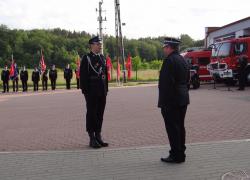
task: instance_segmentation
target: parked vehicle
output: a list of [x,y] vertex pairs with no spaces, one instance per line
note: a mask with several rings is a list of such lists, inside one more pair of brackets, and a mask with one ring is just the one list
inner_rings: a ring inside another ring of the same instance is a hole
[[190,85],[192,85],[194,89],[196,89],[200,87],[200,82],[203,81],[210,81],[213,79],[210,73],[207,68],[207,65],[210,64],[211,50],[211,49],[200,48],[196,48],[194,49],[190,49],[183,53],[181,54],[190,65]]
[[250,84],[250,37],[239,37],[241,38],[236,38],[227,40],[223,40],[212,45],[212,49],[211,62],[208,66],[208,69],[216,81],[222,81],[231,85],[235,85],[239,80],[240,66],[240,59],[244,56],[247,60],[247,65],[245,68],[245,76],[246,82],[249,86]]

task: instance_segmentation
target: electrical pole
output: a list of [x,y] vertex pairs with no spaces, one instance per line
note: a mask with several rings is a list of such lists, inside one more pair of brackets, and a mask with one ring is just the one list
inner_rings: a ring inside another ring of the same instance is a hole
[[120,60],[122,62],[123,74],[123,82],[126,82],[126,73],[125,60],[124,45],[122,33],[121,23],[120,6],[120,0],[115,0],[115,26],[116,34],[117,50],[117,60],[119,64]]
[[97,19],[99,23],[99,36],[102,40],[102,52],[101,52],[103,55],[104,38],[103,33],[103,21],[107,21],[106,16],[103,20],[102,14],[103,10],[102,9],[103,0],[100,0],[99,3],[99,9],[97,9],[95,10],[99,12],[99,14],[98,19]]
[[[119,37],[119,32],[118,17],[118,13],[116,4],[116,0],[115,2],[115,23],[116,39],[116,51],[117,65],[117,69],[118,69],[118,65],[120,62],[120,52]],[[120,81],[120,78],[117,73],[117,82],[119,85]],[[118,70],[116,71],[118,72]]]

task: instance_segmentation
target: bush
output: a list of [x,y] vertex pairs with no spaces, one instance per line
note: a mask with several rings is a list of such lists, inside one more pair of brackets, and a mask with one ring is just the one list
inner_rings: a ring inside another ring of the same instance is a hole
[[151,70],[152,69],[160,70],[161,67],[163,62],[162,60],[155,60],[151,61],[149,65]]
[[134,71],[135,69],[135,71],[140,69],[141,67],[142,61],[141,63],[141,58],[139,56],[135,56],[137,57],[132,58],[132,67]]
[[148,62],[143,62],[140,67],[140,69],[147,70],[145,69],[149,69],[149,67],[150,67]]

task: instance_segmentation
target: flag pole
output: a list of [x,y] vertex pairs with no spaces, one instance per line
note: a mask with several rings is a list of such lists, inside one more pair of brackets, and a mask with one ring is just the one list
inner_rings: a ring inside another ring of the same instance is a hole
[[13,52],[11,58],[12,56],[12,63],[14,63],[14,61]]

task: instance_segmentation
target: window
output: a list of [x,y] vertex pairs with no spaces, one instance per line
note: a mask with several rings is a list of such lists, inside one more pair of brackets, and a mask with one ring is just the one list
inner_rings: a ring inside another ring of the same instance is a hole
[[219,47],[218,56],[219,57],[228,57],[230,54],[231,43],[224,43]]
[[247,43],[241,42],[240,43],[236,43],[234,49],[234,51],[235,55],[239,55],[244,54],[247,52]]
[[217,57],[219,48],[222,44],[220,43],[216,44],[212,44],[214,45],[210,47],[212,47],[212,55],[210,56],[215,57]]

